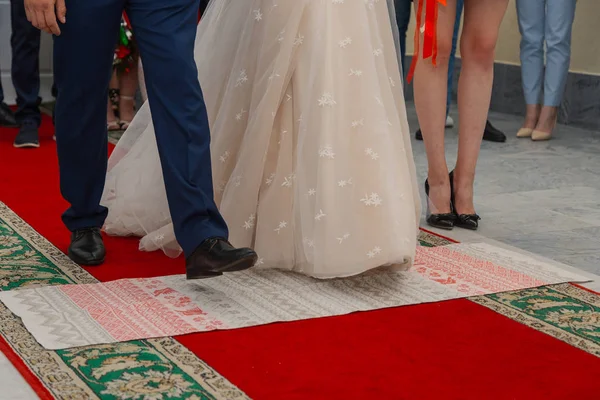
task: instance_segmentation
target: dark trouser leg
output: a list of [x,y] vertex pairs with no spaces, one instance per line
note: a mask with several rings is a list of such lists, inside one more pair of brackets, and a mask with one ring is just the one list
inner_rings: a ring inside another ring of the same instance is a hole
[[102,226],[108,211],[99,204],[105,183],[107,163],[106,101],[108,93],[108,85],[112,68],[113,54],[124,4],[124,0],[97,0],[91,1],[67,0],[68,23],[61,26],[62,34],[54,39],[54,71],[58,94],[55,110],[55,119],[62,195],[70,203],[70,207],[63,215],[63,221],[70,230]]
[[[51,92],[52,96],[56,99],[58,95],[57,87],[55,82],[54,81],[51,90]],[[53,126],[55,123],[55,110],[53,107],[52,116],[52,120]]]
[[402,71],[405,75],[405,60],[406,48],[407,32],[410,21],[411,15],[411,8],[413,4],[411,0],[395,0],[395,7],[396,17],[399,33],[399,38],[401,51],[400,58],[402,65]]
[[457,5],[456,16],[453,34],[452,43],[452,47],[449,61],[448,76],[447,90],[446,117],[448,116],[452,100],[453,85],[454,67],[456,58],[456,54],[458,42],[460,31],[460,25],[464,8],[464,0],[457,0]]
[[210,237],[228,237],[227,227],[214,202],[210,152],[210,135],[207,115],[194,58],[194,50],[199,2],[187,0],[129,0],[128,12],[144,64],[144,72],[168,200],[176,237],[186,256],[190,255],[202,241]]
[[41,118],[39,107],[40,101],[39,95],[40,87],[39,64],[40,40],[40,32],[37,28],[33,27],[27,19],[23,0],[11,0],[11,15],[12,33],[11,37],[12,57],[12,81],[17,94],[17,102],[18,108],[16,114],[17,120],[22,123],[24,121],[31,121],[39,125]]
[[208,5],[209,1],[210,0],[200,0],[200,6],[199,11],[200,9],[200,15],[202,15],[206,9]]

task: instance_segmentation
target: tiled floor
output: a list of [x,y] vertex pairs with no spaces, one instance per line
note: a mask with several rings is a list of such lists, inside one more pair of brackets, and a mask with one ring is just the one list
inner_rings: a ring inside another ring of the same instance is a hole
[[[477,172],[476,193],[476,206],[478,213],[482,216],[481,229],[475,234],[456,229],[449,235],[459,240],[477,240],[498,241],[586,271],[600,276],[600,132],[593,132],[559,125],[554,139],[547,142],[533,142],[528,139],[518,139],[514,136],[522,120],[518,117],[491,113],[490,121],[508,134],[507,143],[483,143]],[[414,141],[413,146],[420,182],[424,181],[427,171],[423,142]],[[448,129],[446,137],[448,163],[451,168],[456,160],[457,140],[457,129]],[[409,121],[413,131],[418,126],[413,106],[409,104]]]
[[38,397],[12,365],[0,351],[0,400],[33,400],[38,399]]

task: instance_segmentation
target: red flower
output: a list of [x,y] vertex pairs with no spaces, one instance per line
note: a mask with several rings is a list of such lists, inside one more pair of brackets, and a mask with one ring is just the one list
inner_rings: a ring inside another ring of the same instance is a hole
[[131,50],[128,47],[121,45],[117,48],[116,54],[118,59],[123,59],[130,55],[131,54]]

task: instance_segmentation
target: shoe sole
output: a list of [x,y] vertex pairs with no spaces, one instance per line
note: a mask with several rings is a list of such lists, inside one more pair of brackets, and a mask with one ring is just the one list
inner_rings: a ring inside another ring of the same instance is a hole
[[74,255],[69,250],[68,255],[68,256],[72,261],[81,266],[87,267],[98,266],[104,263],[105,262],[105,258],[103,258],[99,260],[95,260],[89,261],[91,260],[85,260],[81,259]]
[[191,280],[195,280],[212,278],[216,277],[221,276],[225,273],[236,272],[246,270],[252,268],[256,263],[258,259],[257,254],[252,256],[248,257],[237,260],[223,267],[218,271],[202,271],[198,273],[194,274],[186,273],[186,279]]
[[465,225],[456,225],[454,226],[463,229],[474,231],[477,231],[478,229],[478,227],[473,227]]
[[447,231],[452,231],[456,225],[452,227],[444,226],[440,226],[429,224],[428,224],[430,227]]
[[483,138],[484,141],[499,143],[505,143],[506,141],[506,139],[499,140],[487,138]]
[[40,146],[40,144],[30,143],[26,143],[22,144],[13,144],[13,147],[18,148],[39,148]]

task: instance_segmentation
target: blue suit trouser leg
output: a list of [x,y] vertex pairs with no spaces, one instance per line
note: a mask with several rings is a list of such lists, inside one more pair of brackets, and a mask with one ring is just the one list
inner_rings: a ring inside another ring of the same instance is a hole
[[198,73],[194,57],[194,47],[197,29],[199,1],[181,0],[128,0],[127,10],[144,64],[145,79],[170,211],[176,237],[186,256],[190,255],[202,241],[210,237],[228,238],[227,227],[214,202],[211,165],[209,124],[203,96],[198,79]]

